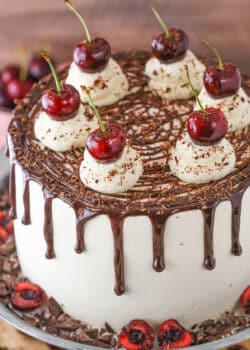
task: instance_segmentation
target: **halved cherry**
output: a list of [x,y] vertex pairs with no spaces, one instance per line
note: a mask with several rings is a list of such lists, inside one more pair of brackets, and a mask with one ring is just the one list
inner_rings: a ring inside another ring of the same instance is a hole
[[8,238],[8,233],[6,229],[2,226],[0,226],[0,244],[1,244],[5,243]]
[[241,295],[240,299],[240,303],[241,307],[244,311],[246,314],[250,314],[250,286],[248,286],[243,292]]
[[193,335],[182,327],[176,320],[170,319],[161,324],[161,325],[158,332],[158,336],[157,338],[160,349],[165,350],[183,348],[189,346],[193,343]]
[[6,230],[9,235],[13,234],[14,230],[13,220],[9,219],[5,226]]
[[150,325],[146,322],[142,320],[132,320],[128,325],[124,326],[120,334],[119,335],[119,342],[121,346],[128,350],[151,350],[154,344],[155,335],[153,330]]
[[34,284],[26,282],[22,282],[24,283],[19,283],[17,284],[12,292],[11,297],[11,302],[14,308],[24,311],[28,310],[32,310],[37,308],[41,306],[46,299],[46,295],[44,291],[38,286]]

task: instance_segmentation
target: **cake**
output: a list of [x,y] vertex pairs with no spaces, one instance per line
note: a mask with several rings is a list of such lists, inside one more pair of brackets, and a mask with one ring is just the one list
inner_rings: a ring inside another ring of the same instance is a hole
[[[54,87],[54,79],[50,75],[34,86],[30,94],[18,103],[7,137],[11,167],[10,188],[17,252],[23,275],[55,299],[65,312],[73,318],[98,328],[108,322],[116,333],[134,319],[144,320],[157,329],[165,319],[174,319],[187,329],[196,323],[219,317],[222,313],[232,310],[249,282],[250,269],[249,264],[250,246],[249,225],[250,195],[249,186],[250,134],[248,125],[249,121],[236,130],[231,128],[219,143],[207,146],[194,144],[186,128],[187,118],[196,107],[185,70],[188,60],[195,71],[189,71],[196,88],[203,97],[202,79],[206,64],[188,50],[179,61],[166,64],[144,51],[115,54],[93,80],[77,74],[75,62],[58,72],[59,80],[73,85],[84,97],[76,115],[70,119],[61,121],[50,120],[44,111],[42,98],[48,89]],[[98,125],[81,85],[89,85],[105,124],[114,123],[125,131],[128,141],[115,166],[96,162],[85,146],[87,137]],[[244,79],[239,94],[244,94],[244,103],[250,107],[248,81]],[[171,75],[173,70],[173,79],[167,89],[160,82],[164,80],[160,74]],[[118,95],[112,82],[114,78],[110,69],[121,83]],[[106,78],[106,86],[101,85]]]

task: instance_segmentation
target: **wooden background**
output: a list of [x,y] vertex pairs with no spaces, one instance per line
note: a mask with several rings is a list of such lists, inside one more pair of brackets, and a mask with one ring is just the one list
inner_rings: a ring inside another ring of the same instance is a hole
[[[111,41],[113,51],[128,49],[147,49],[150,45],[152,36],[159,32],[159,27],[151,13],[149,6],[153,2],[157,7],[170,26],[178,26],[186,30],[190,38],[191,47],[194,51],[206,54],[208,49],[203,48],[200,42],[204,38],[209,39],[219,48],[225,59],[233,61],[241,66],[244,71],[250,73],[250,0],[105,0],[74,0],[89,24],[90,29],[93,35],[102,35]],[[82,29],[76,18],[65,7],[62,0],[0,0],[0,67],[6,63],[17,61],[16,53],[17,47],[23,46],[29,51],[39,49],[43,43],[50,43],[52,52],[59,62],[71,59],[73,44],[82,39]],[[14,335],[11,329],[5,332],[1,328],[0,346],[8,346],[12,350],[20,350],[23,346],[23,341],[18,334]],[[33,349],[33,341],[25,341],[25,349]],[[10,339],[16,344],[10,346]],[[245,344],[250,350],[250,342]],[[42,349],[42,347],[36,344],[37,348]]]
[[[148,48],[153,35],[159,32],[159,27],[150,10],[150,5],[153,1],[170,26],[179,26],[186,30],[189,35],[192,49],[201,53],[207,52],[200,43],[201,39],[208,38],[219,48],[225,58],[237,63],[246,71],[250,72],[250,0],[121,0],[72,0],[79,8],[89,24],[90,29],[93,34],[102,35],[111,41],[113,51],[131,48]],[[68,11],[62,0],[0,0],[0,67],[7,62],[16,60],[16,48],[21,45],[25,46],[28,50],[37,49],[44,42],[51,42],[52,51],[59,61],[71,58],[73,44],[82,38],[82,29],[74,15]]]

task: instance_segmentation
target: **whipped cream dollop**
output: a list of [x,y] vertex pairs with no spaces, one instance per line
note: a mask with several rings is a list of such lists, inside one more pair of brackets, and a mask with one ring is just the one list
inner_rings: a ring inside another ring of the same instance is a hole
[[84,152],[84,159],[81,164],[80,169],[80,178],[84,185],[98,192],[109,194],[112,194],[124,192],[132,188],[139,179],[143,172],[143,165],[139,154],[130,145],[126,145],[119,159],[110,163],[101,163],[94,159],[86,148]]
[[[236,94],[227,97],[221,98],[213,98],[206,90],[204,86],[199,95],[200,100],[204,107],[212,107],[221,109],[224,113],[228,121],[229,126],[228,130],[231,132],[239,130],[245,127],[250,124],[250,99],[242,88],[239,89]],[[197,103],[195,106],[195,110],[199,110],[200,108]]]
[[233,146],[224,138],[217,144],[209,146],[198,145],[193,142],[187,132],[182,135],[182,137],[177,142],[175,147],[171,151],[169,162],[169,166],[172,173],[177,177],[184,182],[198,184],[202,184],[221,179],[233,171],[236,162],[236,158]]
[[98,128],[98,122],[91,109],[88,105],[81,104],[77,113],[73,118],[63,121],[57,121],[52,119],[46,112],[42,111],[38,113],[35,120],[34,127],[35,137],[44,145],[50,149],[57,152],[63,152],[75,149],[86,145],[86,141],[88,136],[90,132]]
[[186,99],[191,98],[193,94],[189,84],[185,67],[187,65],[195,90],[200,91],[203,85],[203,76],[205,69],[205,67],[201,61],[189,50],[188,50],[183,58],[179,60],[172,63],[161,63],[158,59],[154,57],[148,60],[145,67],[145,74],[149,77],[149,81],[148,85],[150,90],[154,93],[159,95],[164,99],[172,100],[179,99]]
[[129,86],[127,78],[123,72],[120,66],[114,59],[110,58],[108,63],[106,67],[101,71],[96,73],[87,73],[83,71],[73,62],[70,67],[66,81],[66,84],[71,84],[79,91],[82,102],[87,102],[86,96],[81,87],[84,86],[88,88],[94,101],[97,106],[103,106],[112,104],[123,98],[128,92]]

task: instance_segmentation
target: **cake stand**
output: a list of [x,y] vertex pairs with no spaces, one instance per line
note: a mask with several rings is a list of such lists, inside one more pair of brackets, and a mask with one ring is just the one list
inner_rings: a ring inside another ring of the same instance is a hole
[[[78,343],[71,341],[52,335],[30,325],[26,322],[22,320],[11,311],[2,304],[0,304],[0,318],[11,325],[18,330],[34,338],[42,341],[46,343],[60,348],[70,350],[100,350],[101,348]],[[217,341],[212,342],[199,345],[192,346],[184,349],[186,350],[217,350],[236,344],[240,343],[250,338],[250,328],[249,328],[236,334]]]
[[[17,316],[10,310],[7,307],[0,303],[0,319],[8,323],[21,332],[46,343],[63,349],[72,350],[100,350],[101,348],[74,342],[53,335],[43,331],[30,325]],[[250,338],[250,328],[248,328],[236,334],[217,341],[212,342],[199,345],[192,346],[184,349],[191,350],[217,350],[236,344],[240,343]],[[0,151],[0,188],[7,187],[8,182],[8,178],[9,164],[8,159],[4,155],[4,151],[3,147]]]

